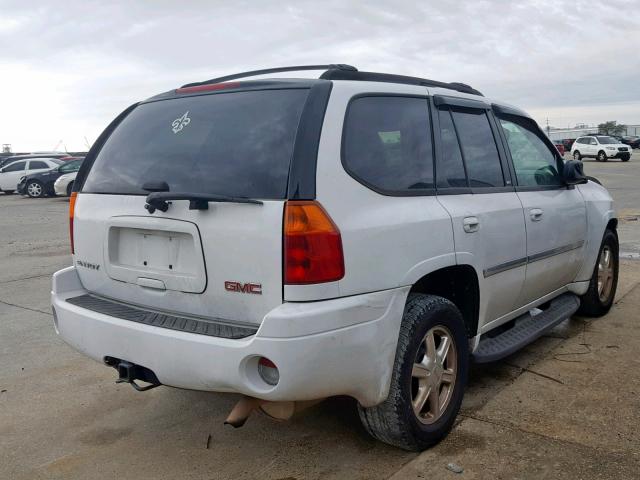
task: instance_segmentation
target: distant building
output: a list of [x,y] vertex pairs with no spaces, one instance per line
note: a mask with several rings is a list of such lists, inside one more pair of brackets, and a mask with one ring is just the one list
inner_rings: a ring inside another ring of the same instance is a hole
[[[551,140],[575,139],[584,135],[598,133],[598,125],[588,126],[584,124],[580,124],[572,128],[558,128],[550,127],[548,131],[548,135]],[[621,135],[640,135],[640,124],[633,125],[626,125],[626,131]]]

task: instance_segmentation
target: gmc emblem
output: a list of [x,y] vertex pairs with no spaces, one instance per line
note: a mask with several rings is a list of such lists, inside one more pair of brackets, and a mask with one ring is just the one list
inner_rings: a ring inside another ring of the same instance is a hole
[[262,288],[261,284],[248,283],[244,283],[232,281],[225,281],[225,289],[228,291],[242,293],[253,294],[262,295]]

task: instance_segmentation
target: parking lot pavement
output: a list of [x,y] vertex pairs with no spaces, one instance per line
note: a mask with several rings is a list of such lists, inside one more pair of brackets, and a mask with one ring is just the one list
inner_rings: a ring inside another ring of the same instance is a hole
[[[640,307],[640,261],[623,260],[617,302],[610,315],[598,320],[571,319],[519,353],[501,362],[474,368],[460,418],[450,436],[438,446],[417,456],[370,440],[359,423],[353,401],[341,398],[327,401],[282,424],[256,414],[238,431],[221,424],[237,398],[233,395],[183,391],[165,387],[140,394],[127,386],[114,384],[115,371],[91,361],[64,344],[54,333],[49,304],[50,274],[70,263],[66,198],[30,199],[0,194],[0,402],[0,479],[126,479],[245,478],[278,479],[350,478],[452,478],[457,476],[445,468],[452,461],[465,469],[461,478],[638,478],[640,443],[637,420],[640,416],[640,365],[635,353],[640,336],[637,311]],[[629,254],[640,252],[640,221],[630,219],[639,202],[640,154],[628,164],[585,162],[585,170],[606,184],[629,219],[620,223],[621,243]]]

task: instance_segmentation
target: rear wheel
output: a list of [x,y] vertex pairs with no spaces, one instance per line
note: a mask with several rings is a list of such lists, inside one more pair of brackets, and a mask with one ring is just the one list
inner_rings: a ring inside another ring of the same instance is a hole
[[44,187],[41,182],[35,181],[31,181],[26,184],[25,190],[28,196],[32,198],[39,198],[45,195]]
[[577,149],[573,154],[573,156],[574,160],[579,161],[583,160],[582,159],[582,157],[579,151]]
[[611,230],[607,229],[604,234],[600,250],[598,257],[587,292],[581,298],[581,303],[578,313],[582,315],[596,317],[605,315],[610,309],[614,300],[617,287],[618,278],[619,260],[618,254],[619,250],[617,235]]
[[462,316],[455,305],[442,297],[422,294],[410,294],[406,305],[401,327],[388,398],[382,403],[371,408],[358,407],[360,417],[364,426],[371,435],[381,441],[410,451],[419,451],[435,444],[445,437],[452,427],[462,401],[467,377],[469,358],[466,331]]
[[597,160],[601,162],[606,162],[608,159],[606,154],[604,151],[600,151],[597,156]]

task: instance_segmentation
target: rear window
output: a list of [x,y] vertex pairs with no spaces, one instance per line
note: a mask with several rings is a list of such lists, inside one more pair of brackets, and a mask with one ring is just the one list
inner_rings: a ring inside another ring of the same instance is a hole
[[286,197],[288,174],[299,120],[309,89],[285,89],[214,94],[159,101],[141,105],[133,110],[112,133],[95,160],[83,187],[83,192],[113,194],[147,194],[141,186],[148,182],[166,182],[172,192],[204,193],[268,199],[281,199]]

